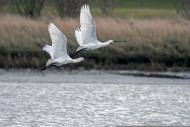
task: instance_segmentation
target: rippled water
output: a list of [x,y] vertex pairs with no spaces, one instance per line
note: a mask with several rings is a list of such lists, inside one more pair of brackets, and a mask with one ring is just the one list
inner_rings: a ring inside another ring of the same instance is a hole
[[65,73],[49,73],[45,75],[35,72],[7,72],[1,74],[0,81],[0,127],[60,127],[64,126],[75,127],[96,127],[134,125],[190,125],[190,80],[148,78],[144,78],[128,76],[115,75],[101,72]]

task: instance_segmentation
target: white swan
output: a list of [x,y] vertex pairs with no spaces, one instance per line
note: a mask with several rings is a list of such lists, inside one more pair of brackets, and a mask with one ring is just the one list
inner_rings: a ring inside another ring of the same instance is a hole
[[77,28],[75,31],[75,36],[77,41],[79,45],[78,49],[76,50],[77,52],[75,53],[78,53],[84,50],[92,50],[107,46],[114,42],[121,42],[119,41],[110,40],[103,43],[97,40],[96,29],[96,25],[90,12],[89,6],[88,5],[84,5],[81,7],[80,16],[80,28]]
[[48,28],[48,32],[49,31],[52,42],[52,46],[48,45],[45,45],[43,48],[43,50],[47,52],[47,54],[48,52],[51,58],[47,61],[46,66],[46,67],[41,70],[43,70],[49,67],[54,66],[61,66],[65,64],[74,63],[78,63],[84,60],[84,58],[82,57],[76,58],[78,59],[73,59],[68,55],[67,50],[67,39],[65,35],[52,23],[50,23]]

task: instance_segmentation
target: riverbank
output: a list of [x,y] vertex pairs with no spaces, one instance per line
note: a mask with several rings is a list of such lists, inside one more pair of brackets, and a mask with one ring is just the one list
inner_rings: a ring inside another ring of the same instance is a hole
[[[125,69],[132,70],[161,71],[165,71],[169,70],[176,71],[184,71],[189,70],[190,66],[190,23],[188,20],[178,19],[123,19],[96,18],[97,32],[99,40],[105,41],[109,39],[128,41],[121,43],[116,43],[110,46],[98,50],[85,52],[81,54],[81,56],[94,58],[96,61],[95,63],[83,62],[79,64],[63,66],[64,68],[71,69],[81,68],[88,69],[114,69],[119,70]],[[40,49],[46,44],[50,44],[50,39],[47,28],[48,22],[53,22],[65,33],[68,38],[68,45],[69,53],[75,52],[77,45],[74,35],[74,30],[79,24],[79,19],[68,19],[62,20],[58,19],[52,20],[40,18],[35,20],[14,16],[1,16],[0,19],[0,68],[39,68],[45,64],[49,56]]]
[[141,84],[143,82],[146,84],[157,84],[159,81],[159,84],[167,84],[165,83],[172,84],[189,84],[190,78],[190,72],[179,72],[175,73],[171,72],[153,72],[133,71],[116,71],[96,70],[69,70],[61,70],[63,71],[57,70],[47,70],[43,72],[39,71],[40,70],[22,69],[14,69],[6,70],[0,69],[0,82],[26,82],[57,83],[87,83],[104,83],[117,84],[119,83],[124,84],[129,83],[129,84],[133,83],[137,83]]

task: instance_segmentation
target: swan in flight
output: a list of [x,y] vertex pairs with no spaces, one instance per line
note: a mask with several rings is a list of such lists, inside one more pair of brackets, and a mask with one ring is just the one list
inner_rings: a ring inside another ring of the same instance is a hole
[[75,31],[75,36],[77,41],[79,45],[79,46],[76,51],[76,54],[84,50],[92,50],[107,46],[114,42],[120,42],[122,41],[118,41],[110,40],[103,43],[97,40],[96,29],[96,25],[90,12],[89,6],[88,5],[84,5],[81,7],[80,16],[80,28],[77,28]]
[[42,70],[44,70],[51,67],[52,66],[61,66],[65,64],[74,63],[78,63],[84,60],[84,58],[82,57],[76,58],[78,59],[73,59],[68,55],[67,50],[67,39],[65,35],[52,23],[50,23],[48,28],[48,32],[49,31],[52,42],[52,46],[48,45],[45,45],[42,50],[47,51],[45,52],[49,53],[50,57],[51,57],[47,62],[45,68],[42,68]]

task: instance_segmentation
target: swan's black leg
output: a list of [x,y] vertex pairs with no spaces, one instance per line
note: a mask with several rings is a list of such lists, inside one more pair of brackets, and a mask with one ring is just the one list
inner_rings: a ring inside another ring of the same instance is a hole
[[42,68],[41,67],[41,71],[43,71],[52,67],[54,66],[58,67],[54,64],[56,63],[53,63],[49,65]]
[[83,48],[85,49],[82,49],[72,54],[71,53],[71,57],[75,57],[76,56],[81,52],[87,49],[88,48]]

